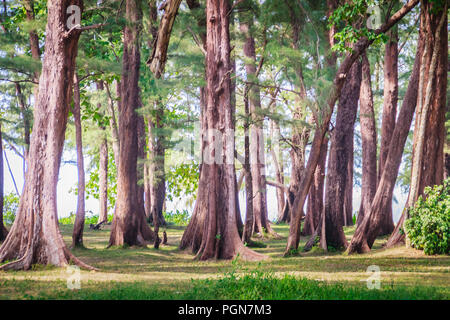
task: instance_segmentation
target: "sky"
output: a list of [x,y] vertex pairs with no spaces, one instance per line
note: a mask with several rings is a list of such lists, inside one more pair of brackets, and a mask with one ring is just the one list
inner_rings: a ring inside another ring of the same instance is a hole
[[[71,190],[76,186],[77,180],[77,169],[74,163],[63,163],[61,165],[57,190],[57,199],[58,217],[65,217],[76,211],[77,197]],[[24,181],[23,174],[23,160],[11,150],[5,150],[11,166],[11,170],[16,181],[20,193],[22,189]],[[267,200],[269,218],[272,222],[277,218],[277,208],[276,191],[274,187],[268,186],[267,192],[268,202]],[[393,214],[394,222],[398,221],[407,198],[407,194],[402,193],[400,189],[396,187],[394,194],[399,203],[393,203]],[[5,194],[15,191],[14,185],[5,160],[4,160],[4,178],[5,182],[4,189]],[[97,215],[99,210],[99,205],[98,200],[91,198],[86,200],[86,215],[89,216],[93,214]],[[167,207],[168,211],[186,209],[192,213],[192,207],[189,208],[185,207],[184,201],[176,200],[173,202],[167,201]],[[359,210],[360,202],[360,188],[355,185],[353,197],[353,211]],[[245,209],[245,200],[244,193],[240,192],[239,197],[241,214],[244,221]],[[74,160],[76,157],[74,152],[64,151],[63,156],[63,160]],[[88,173],[85,180],[90,179]]]

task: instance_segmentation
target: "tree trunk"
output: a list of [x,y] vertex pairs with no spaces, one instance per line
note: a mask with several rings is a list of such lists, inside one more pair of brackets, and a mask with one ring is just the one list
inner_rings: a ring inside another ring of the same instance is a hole
[[25,148],[24,157],[26,161],[28,155],[30,142],[30,120],[28,114],[28,109],[25,103],[25,98],[23,95],[20,84],[16,82],[15,85],[16,90],[16,94],[18,99],[20,110],[23,118],[24,132],[24,138]]
[[34,112],[34,122],[24,188],[15,221],[6,239],[0,248],[0,261],[15,260],[0,267],[1,270],[12,269],[30,269],[33,264],[65,266],[72,260],[76,264],[89,269],[93,268],[81,262],[70,253],[62,238],[58,225],[56,197],[56,189],[72,88],[73,77],[77,52],[77,47],[80,31],[76,30],[68,31],[65,26],[68,6],[74,4],[82,7],[82,1],[54,0],[47,1],[48,16],[46,31],[45,54],[39,86],[39,94],[36,100]]
[[128,22],[124,29],[124,45],[122,78],[120,87],[121,91],[121,102],[119,112],[120,143],[117,187],[118,194],[110,238],[109,246],[138,245],[144,245],[146,241],[153,241],[153,233],[145,222],[145,215],[143,207],[139,205],[138,195],[137,172],[138,146],[138,134],[136,129],[138,125],[138,117],[136,110],[140,106],[138,82],[139,78],[140,56],[139,48],[140,24],[142,13],[139,0],[126,0],[126,18]]
[[0,158],[0,241],[3,241],[6,237],[8,233],[8,231],[4,225],[3,218],[4,196],[4,179],[3,158],[3,152],[2,137],[1,124],[1,120],[0,122],[0,153],[1,151]]
[[[108,82],[104,82],[107,94],[108,100],[108,111],[110,118],[110,126],[112,138],[112,145],[114,157],[114,159],[117,169],[119,165],[119,152],[120,148],[119,129],[117,124],[114,104]],[[120,93],[117,94],[120,96]]]
[[388,155],[386,159],[381,178],[378,184],[376,193],[370,207],[370,211],[366,212],[363,221],[358,226],[352,239],[348,249],[349,254],[356,252],[360,253],[369,251],[380,231],[381,225],[384,221],[383,214],[387,207],[391,206],[391,199],[389,195],[392,194],[400,165],[404,146],[406,141],[417,101],[417,97],[419,77],[419,70],[422,57],[423,47],[423,36],[421,33],[419,40],[413,69],[408,86],[391,140]]
[[344,219],[344,204],[345,200],[349,161],[350,148],[353,144],[348,142],[353,139],[354,125],[356,118],[358,104],[360,92],[361,78],[361,62],[355,61],[349,72],[349,76],[343,87],[339,100],[338,108],[335,127],[332,133],[330,151],[328,163],[326,186],[326,194],[324,208],[325,215],[326,247],[331,246],[337,249],[342,248],[346,248],[347,242],[343,231]]
[[73,108],[72,110],[74,118],[76,137],[77,163],[78,181],[77,204],[77,208],[76,215],[72,237],[72,247],[83,247],[83,233],[85,221],[85,178],[84,163],[82,141],[82,131],[81,120],[79,79],[76,73],[74,74],[73,91]]
[[[230,6],[227,0],[214,1],[207,0],[206,19],[207,23],[206,92],[206,106],[202,116],[202,129],[205,141],[202,145],[203,163],[202,161],[196,208],[197,212],[196,219],[192,218],[183,238],[184,242],[191,243],[191,249],[197,240],[185,238],[186,233],[192,234],[191,229],[197,227],[192,223],[199,223],[198,218],[205,217],[205,222],[199,226],[203,231],[201,235],[200,246],[197,251],[197,256],[200,260],[215,259],[232,259],[238,254],[244,259],[252,260],[265,258],[245,247],[239,237],[236,220],[236,212],[238,204],[236,200],[236,180],[234,162],[234,152],[235,148],[234,135],[234,124],[231,105],[230,74],[232,70],[230,58],[229,17]],[[215,142],[215,135],[219,140]]]
[[106,137],[103,137],[100,147],[99,174],[99,202],[100,206],[99,211],[99,219],[97,223],[106,222],[108,218],[108,196],[107,198],[108,190],[108,145]]
[[375,195],[377,187],[377,160],[376,156],[377,152],[377,138],[373,100],[373,96],[371,86],[371,81],[370,64],[366,54],[364,53],[362,63],[362,78],[360,98],[360,121],[362,144],[362,177],[361,198],[361,202],[357,218],[357,224],[361,223],[365,215],[365,213],[370,211],[370,206]]
[[[263,238],[265,233],[276,235],[271,226],[268,218],[266,181],[265,170],[264,141],[263,130],[264,118],[261,114],[261,110],[260,91],[258,86],[246,83],[251,120],[250,125],[250,167],[252,179],[253,201],[254,232],[260,234]],[[243,50],[246,58],[245,68],[248,82],[256,83],[257,81],[255,42],[252,32],[253,24],[253,11],[249,10],[241,13],[239,17],[240,21],[240,32],[244,35],[245,41]]]
[[[396,26],[389,33],[389,41],[385,44],[384,67],[384,86],[383,109],[380,150],[378,176],[377,182],[379,183],[389,150],[389,146],[396,123],[398,95],[398,34]],[[383,222],[381,228],[380,234],[390,234],[394,228],[392,213],[392,204],[393,194],[387,195],[390,199],[388,204],[383,213]],[[361,220],[358,220],[359,224],[362,220],[361,216]]]
[[179,7],[181,3],[181,0],[167,0],[160,6],[159,10],[164,10],[159,27],[157,36],[154,42],[152,52],[150,57],[147,62],[151,70],[154,74],[156,78],[160,78],[164,71],[167,58],[167,51],[170,40],[171,32]]
[[444,156],[445,132],[446,94],[447,87],[448,51],[447,4],[444,9],[432,4],[431,1],[423,1],[421,9],[421,26],[425,44],[420,73],[414,135],[414,142],[411,173],[411,182],[408,200],[402,215],[401,225],[399,221],[386,246],[391,247],[404,241],[404,233],[400,232],[404,222],[408,217],[408,209],[414,205],[420,195],[422,195],[425,187],[442,184],[444,175],[444,165],[442,160]]
[[321,147],[319,159],[318,164],[315,170],[313,181],[311,185],[309,195],[307,208],[307,212],[302,231],[302,235],[312,235],[319,226],[321,215],[323,208],[324,184],[326,162],[328,146],[328,139],[326,136]]
[[343,226],[353,226],[353,208],[352,204],[353,196],[353,178],[354,156],[354,143],[353,139],[354,133],[354,126],[352,132],[350,135],[352,138],[348,141],[347,150],[348,155],[347,174],[345,189],[344,203],[343,212]]
[[[285,255],[290,255],[293,251],[297,251],[300,238],[300,232],[301,220],[303,216],[303,208],[311,183],[313,175],[319,159],[321,146],[329,125],[335,104],[340,95],[347,74],[355,60],[362,54],[371,43],[368,39],[363,37],[355,44],[352,53],[348,54],[341,64],[337,73],[334,79],[330,94],[327,100],[327,107],[323,115],[321,123],[317,126],[312,145],[311,150],[305,172],[302,178],[301,188],[296,194],[292,210],[293,216],[293,220],[290,225],[290,229],[289,236],[285,252]],[[419,0],[411,0],[399,10],[384,24],[374,32],[377,34],[383,33],[387,31],[418,4]]]

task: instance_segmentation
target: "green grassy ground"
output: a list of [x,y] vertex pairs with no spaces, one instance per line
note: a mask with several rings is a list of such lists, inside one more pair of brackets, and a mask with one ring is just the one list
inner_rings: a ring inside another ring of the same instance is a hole
[[[157,250],[150,246],[146,248],[105,249],[109,238],[109,226],[100,231],[86,229],[84,237],[86,249],[73,249],[74,254],[85,262],[97,267],[100,271],[81,271],[81,289],[69,291],[66,280],[72,275],[62,268],[36,266],[31,272],[17,271],[0,272],[0,299],[450,299],[450,256],[425,256],[421,251],[402,247],[390,249],[381,248],[387,238],[378,238],[370,254],[348,256],[341,252],[324,252],[316,248],[310,252],[287,258],[282,257],[288,231],[288,225],[274,225],[274,230],[285,238],[281,239],[254,239],[266,243],[266,248],[254,248],[259,252],[269,255],[270,259],[262,262],[224,261],[195,261],[191,253],[178,250],[178,246],[184,227],[171,227],[167,228],[168,244]],[[372,265],[379,266],[381,273],[381,289],[369,290],[365,284],[370,274],[365,271]],[[72,225],[60,226],[66,242],[70,244]],[[345,230],[349,239],[354,231],[352,227]],[[302,237],[301,248],[307,239]]]

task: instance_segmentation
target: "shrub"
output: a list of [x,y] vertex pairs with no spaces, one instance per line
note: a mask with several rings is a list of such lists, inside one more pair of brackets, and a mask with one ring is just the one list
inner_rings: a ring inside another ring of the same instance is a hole
[[424,192],[426,196],[425,199],[420,196],[414,207],[409,210],[410,218],[405,221],[405,229],[412,246],[418,249],[423,250],[425,254],[429,255],[436,254],[448,254],[450,246],[450,178],[445,180],[443,185],[425,188]]
[[15,216],[19,206],[19,200],[20,200],[19,196],[15,193],[11,192],[4,197],[3,217],[5,225],[12,225],[15,219]]
[[184,226],[188,225],[190,218],[189,212],[187,210],[179,211],[181,210],[176,210],[176,212],[164,212],[164,216],[166,223],[175,225],[180,226]]
[[[59,223],[63,225],[70,225],[75,223],[75,217],[77,216],[72,211],[68,217],[64,217],[59,219]],[[92,215],[90,216],[86,215],[85,220],[85,225],[88,226],[91,224],[97,224],[99,216],[97,215]],[[108,222],[112,222],[113,217],[112,213],[111,215],[108,215]]]

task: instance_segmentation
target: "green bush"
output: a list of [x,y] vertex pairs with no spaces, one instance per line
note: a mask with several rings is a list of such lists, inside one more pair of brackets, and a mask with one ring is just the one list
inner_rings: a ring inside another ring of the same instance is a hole
[[166,223],[175,225],[180,226],[184,226],[188,225],[190,219],[190,215],[188,211],[187,210],[179,211],[181,210],[176,210],[176,212],[164,212],[164,216]]
[[[75,218],[76,216],[72,211],[68,217],[64,217],[59,219],[59,223],[63,225],[71,225],[75,223]],[[86,216],[85,219],[85,225],[88,226],[91,224],[97,224],[99,216],[97,215],[92,215],[90,216]],[[112,222],[113,216],[111,213],[109,216],[108,214],[108,222]]]
[[4,196],[3,218],[6,225],[12,225],[15,219],[15,216],[19,206],[19,200],[20,200],[19,196],[15,193],[12,192]]
[[421,196],[416,203],[414,207],[409,210],[410,218],[405,221],[405,230],[413,247],[424,251],[426,255],[439,254],[448,254],[450,247],[450,178],[445,180],[443,185],[425,188],[424,192],[426,196],[425,199]]

